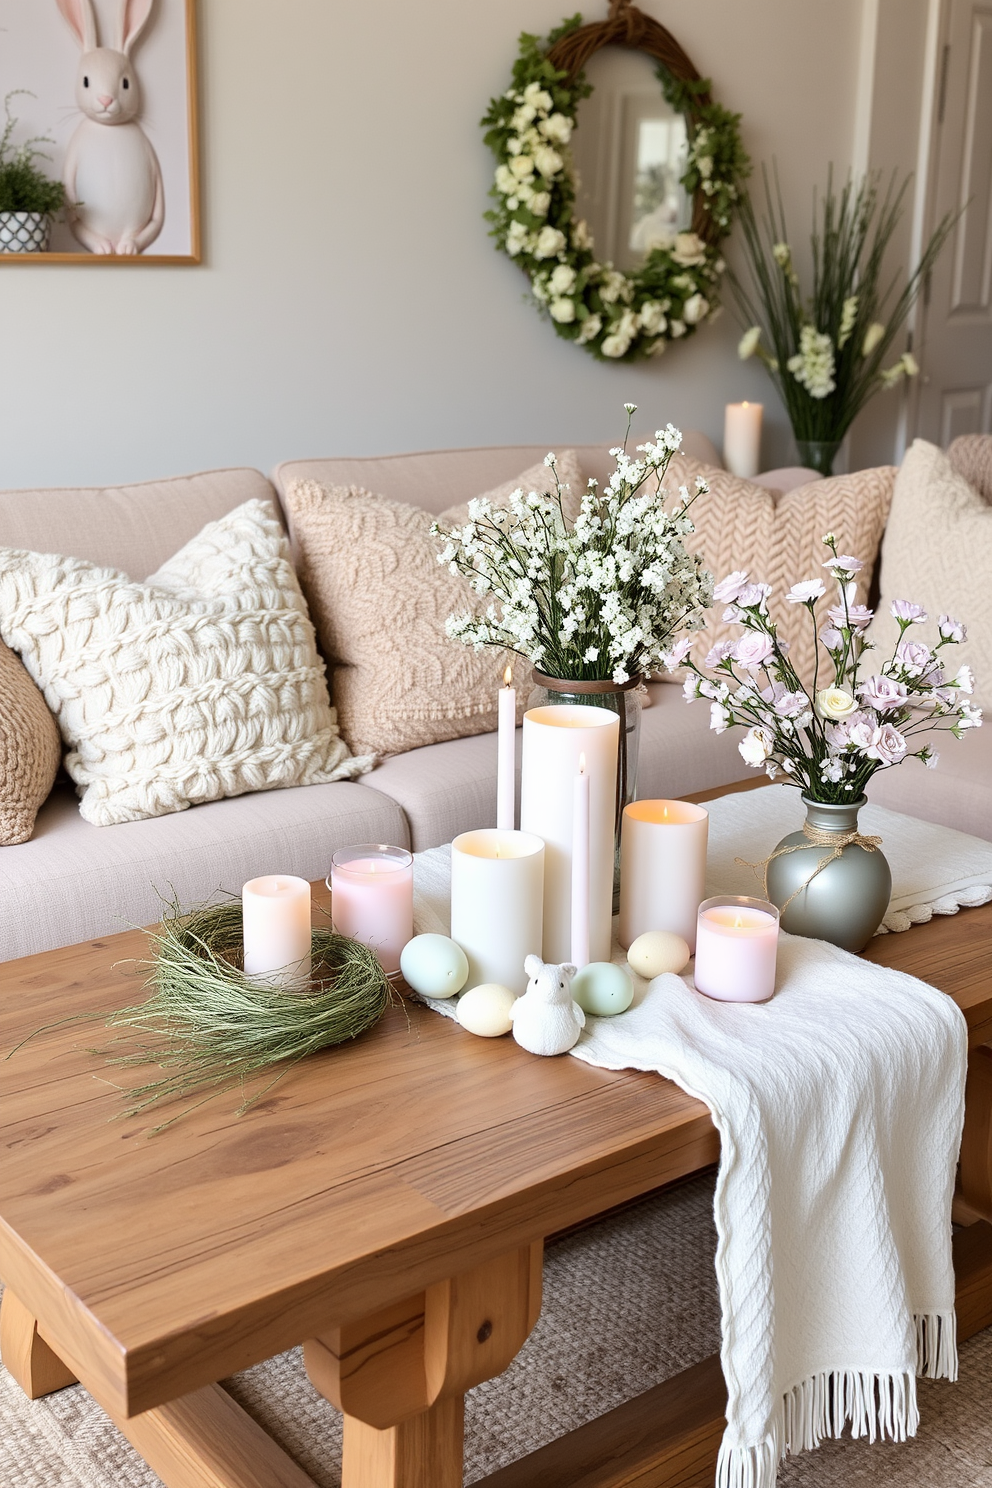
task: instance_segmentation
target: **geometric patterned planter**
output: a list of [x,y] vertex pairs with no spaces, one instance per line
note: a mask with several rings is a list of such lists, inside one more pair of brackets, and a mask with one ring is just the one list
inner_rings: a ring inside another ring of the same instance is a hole
[[0,212],[0,253],[28,253],[47,252],[51,225],[51,219],[48,214],[24,212]]

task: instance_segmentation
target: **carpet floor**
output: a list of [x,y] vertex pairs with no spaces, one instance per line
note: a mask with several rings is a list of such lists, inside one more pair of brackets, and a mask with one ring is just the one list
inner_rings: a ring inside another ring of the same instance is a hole
[[[546,1250],[543,1314],[524,1348],[504,1375],[471,1391],[466,1398],[466,1484],[470,1484],[701,1360],[719,1348],[719,1311],[713,1267],[712,1179],[702,1178],[558,1242]],[[780,1471],[781,1488],[988,1488],[992,1478],[992,1328],[962,1345],[960,1382],[919,1382],[921,1429],[908,1445],[866,1444],[845,1439],[789,1460]],[[161,1488],[160,1482],[79,1386],[31,1403],[0,1369],[0,1483],[5,1488]],[[309,1385],[298,1348],[224,1382],[239,1403],[299,1462],[320,1488],[340,1488],[341,1415]]]

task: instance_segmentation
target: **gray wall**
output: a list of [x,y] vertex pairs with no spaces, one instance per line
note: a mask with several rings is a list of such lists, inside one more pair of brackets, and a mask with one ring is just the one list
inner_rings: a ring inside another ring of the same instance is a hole
[[[559,0],[200,0],[205,264],[200,268],[0,266],[0,486],[126,481],[237,462],[268,469],[281,458],[507,442],[589,442],[617,434],[626,398],[640,404],[642,427],[670,419],[721,440],[724,403],[746,397],[766,404],[765,467],[792,458],[784,416],[760,365],[738,363],[732,313],[646,368],[604,366],[555,336],[525,299],[525,277],[493,249],[481,217],[493,166],[477,125],[490,96],[506,87],[520,30],[545,31],[570,8]],[[674,32],[726,105],[743,112],[746,144],[756,161],[777,157],[795,236],[807,234],[812,184],[853,159],[863,0],[641,0]],[[0,59],[0,83],[14,87],[7,61]]]

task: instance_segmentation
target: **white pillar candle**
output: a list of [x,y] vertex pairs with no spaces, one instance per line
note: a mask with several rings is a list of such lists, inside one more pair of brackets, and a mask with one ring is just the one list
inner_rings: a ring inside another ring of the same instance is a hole
[[580,755],[585,755],[590,794],[590,823],[589,954],[592,961],[610,961],[619,724],[618,714],[604,708],[585,705],[550,705],[527,711],[523,726],[521,803],[521,828],[542,838],[545,844],[544,903],[544,960],[557,963],[566,962],[571,954],[571,880],[574,786]]
[[696,990],[716,1000],[743,1002],[764,1002],[774,995],[780,912],[768,901],[736,896],[719,896],[703,901],[698,918],[694,983]]
[[760,448],[763,412],[763,404],[746,402],[736,404],[727,404],[725,411],[724,449],[723,455],[725,467],[734,475],[750,478],[758,474],[760,467]]
[[244,969],[246,975],[272,986],[295,991],[306,990],[311,975],[311,890],[307,880],[291,875],[268,875],[246,882],[242,890]]
[[496,983],[520,995],[525,991],[528,979],[523,966],[527,955],[541,953],[542,943],[545,846],[541,839],[527,832],[484,829],[457,835],[452,844],[451,881],[451,938],[465,951],[469,964],[468,988]]
[[369,946],[376,954],[384,970],[391,975],[399,972],[401,951],[413,935],[413,857],[406,849],[378,844],[356,846],[340,850],[333,855],[330,878],[332,927],[334,931]]
[[508,664],[504,673],[504,686],[498,691],[498,756],[497,779],[497,810],[496,825],[498,829],[513,831],[515,824],[516,723],[516,689],[512,687],[512,668]]
[[571,945],[570,960],[580,970],[590,962],[589,915],[590,869],[590,784],[584,753],[579,760],[579,772],[573,781],[573,806],[571,908]]
[[626,949],[643,933],[664,930],[683,937],[691,952],[695,946],[698,909],[704,893],[709,814],[703,807],[679,800],[641,800],[626,806],[622,817],[619,940]]

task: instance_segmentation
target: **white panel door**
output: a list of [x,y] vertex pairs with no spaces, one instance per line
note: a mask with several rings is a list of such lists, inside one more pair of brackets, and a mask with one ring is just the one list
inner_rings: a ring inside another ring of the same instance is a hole
[[945,8],[943,44],[938,75],[937,125],[934,143],[930,197],[932,226],[948,211],[963,213],[933,272],[922,314],[922,337],[918,354],[922,367],[915,424],[918,435],[944,447],[960,433],[992,432],[992,0],[949,0]]

